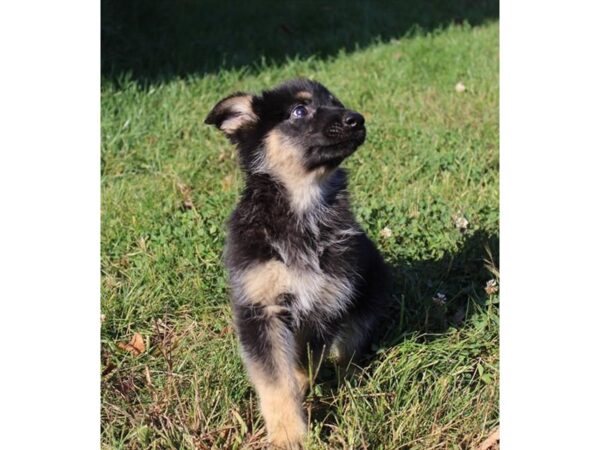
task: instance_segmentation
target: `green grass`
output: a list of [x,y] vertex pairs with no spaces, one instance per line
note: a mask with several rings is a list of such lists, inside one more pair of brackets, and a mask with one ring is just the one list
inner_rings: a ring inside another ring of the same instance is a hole
[[[347,105],[365,114],[369,134],[365,145],[343,165],[349,169],[354,208],[357,217],[395,271],[395,314],[370,363],[348,380],[339,381],[334,369],[327,365],[312,386],[305,405],[310,416],[309,449],[467,449],[477,446],[498,424],[498,293],[489,295],[483,290],[488,279],[498,279],[498,23],[485,21],[478,25],[449,25],[380,41],[364,39],[356,50],[333,47],[319,57],[278,55],[255,65],[214,63],[201,69],[192,66],[157,77],[155,68],[134,67],[129,76],[105,72],[102,85],[102,348],[102,447],[127,449],[164,448],[261,448],[265,434],[254,393],[245,376],[231,325],[226,276],[221,260],[226,222],[242,186],[233,149],[221,134],[201,122],[218,99],[236,90],[257,91],[294,76],[310,76],[331,88]],[[118,348],[117,342],[129,340],[135,331],[143,334],[147,351],[136,357]],[[462,233],[455,224],[456,217],[465,217],[470,224]],[[459,80],[467,87],[463,93],[454,91]],[[390,238],[379,234],[386,226],[393,232]],[[433,300],[437,293],[445,293],[446,301]]]

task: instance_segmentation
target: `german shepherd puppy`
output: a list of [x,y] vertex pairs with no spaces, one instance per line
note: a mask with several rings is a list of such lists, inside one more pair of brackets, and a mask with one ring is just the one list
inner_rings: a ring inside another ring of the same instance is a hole
[[347,108],[320,83],[299,78],[257,95],[237,93],[223,99],[211,111],[205,121],[223,131],[239,151],[239,160],[245,176],[245,188],[229,222],[225,259],[229,274],[235,323],[246,368],[257,391],[271,446],[278,448],[301,448],[307,427],[302,404],[308,381],[308,360],[318,361],[328,352],[343,366],[358,358],[368,346],[376,325],[387,306],[387,269],[375,246],[357,223],[350,209],[346,172],[337,166],[364,142],[366,133],[363,116]]

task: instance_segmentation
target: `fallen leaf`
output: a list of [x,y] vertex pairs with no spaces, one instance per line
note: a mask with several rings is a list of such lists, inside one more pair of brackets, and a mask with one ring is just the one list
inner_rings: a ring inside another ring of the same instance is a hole
[[219,334],[219,337],[224,337],[224,336],[233,332],[233,328],[231,326],[227,326],[223,328]]
[[465,85],[461,82],[458,82],[455,86],[455,91],[459,93],[461,93],[465,91],[466,89]]
[[135,333],[129,343],[122,342],[118,342],[117,345],[120,349],[127,351],[131,353],[135,356],[139,355],[145,351],[145,346],[143,338],[139,333]]
[[500,441],[499,428],[496,428],[490,435],[476,450],[499,450],[500,446]]

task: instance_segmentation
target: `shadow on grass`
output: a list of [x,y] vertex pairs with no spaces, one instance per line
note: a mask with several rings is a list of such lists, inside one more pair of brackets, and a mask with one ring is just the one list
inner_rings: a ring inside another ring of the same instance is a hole
[[295,1],[289,2],[269,0],[259,2],[223,0],[101,0],[101,62],[103,79],[117,82],[126,75],[143,84],[165,80],[178,76],[202,75],[233,68],[259,69],[262,61],[271,64],[283,63],[287,58],[322,58],[366,47],[374,42],[400,38],[418,29],[428,31],[455,23],[467,22],[474,26],[499,17],[499,0],[401,0],[395,1],[373,0]]
[[434,260],[422,260],[414,261],[399,259],[391,261],[394,280],[393,296],[394,300],[393,312],[386,328],[387,332],[381,345],[391,347],[408,335],[423,335],[443,333],[450,327],[460,328],[474,311],[476,305],[483,306],[488,296],[485,291],[486,283],[494,277],[493,270],[499,270],[499,235],[484,231],[478,230],[463,238],[458,251],[445,253],[442,258]]
[[[460,328],[466,323],[471,315],[486,304],[489,295],[485,292],[486,283],[491,279],[495,278],[494,271],[499,270],[499,235],[479,230],[463,238],[458,251],[445,253],[442,258],[434,260],[419,260],[415,261],[400,259],[390,261],[393,278],[392,296],[393,300],[390,317],[381,328],[381,334],[375,342],[377,349],[389,349],[399,345],[406,339],[416,336],[421,342],[427,342],[440,337],[451,327]],[[331,364],[326,364],[321,369],[317,378],[322,394],[309,400],[313,420],[335,426],[336,416],[322,399],[335,396],[342,378],[338,370]],[[356,364],[365,368],[377,355],[372,353]],[[331,428],[324,425],[322,433],[327,434]]]

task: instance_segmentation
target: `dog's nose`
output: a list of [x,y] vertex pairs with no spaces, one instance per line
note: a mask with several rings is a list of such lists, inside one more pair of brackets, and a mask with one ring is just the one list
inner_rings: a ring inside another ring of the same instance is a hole
[[343,119],[343,123],[347,126],[351,127],[352,128],[359,128],[363,126],[365,121],[363,116],[357,112],[349,111],[344,115]]

